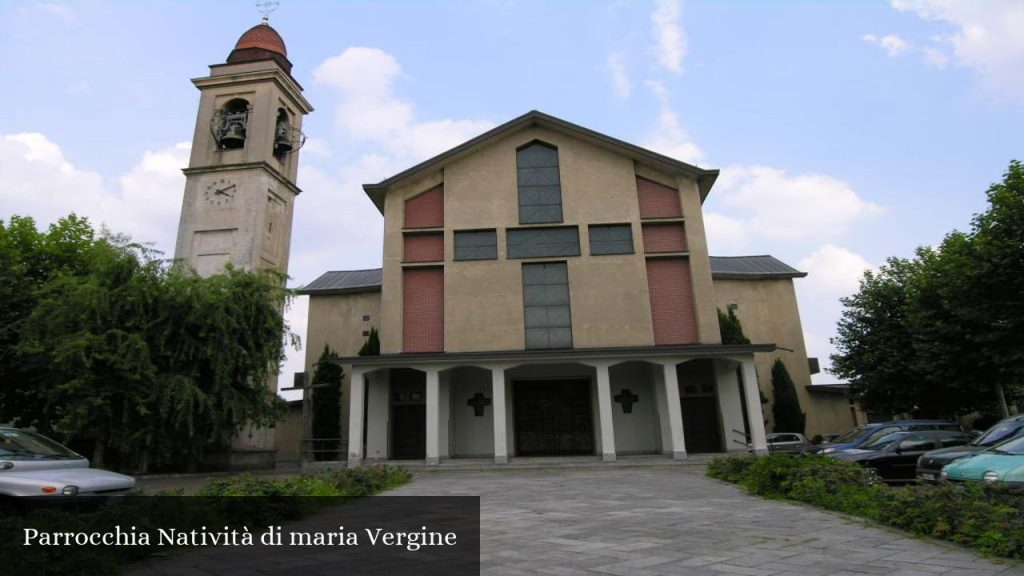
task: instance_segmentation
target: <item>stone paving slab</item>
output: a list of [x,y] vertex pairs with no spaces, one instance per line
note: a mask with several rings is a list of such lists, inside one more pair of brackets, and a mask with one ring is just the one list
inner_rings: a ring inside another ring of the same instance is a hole
[[853,518],[798,505],[752,497],[734,486],[704,477],[701,469],[652,467],[572,470],[510,470],[506,472],[448,471],[418,474],[414,482],[388,494],[399,495],[480,495],[482,511],[482,574],[505,576],[529,574],[612,576],[935,576],[1007,576],[1024,574],[1021,564],[985,558],[955,545],[917,538]]

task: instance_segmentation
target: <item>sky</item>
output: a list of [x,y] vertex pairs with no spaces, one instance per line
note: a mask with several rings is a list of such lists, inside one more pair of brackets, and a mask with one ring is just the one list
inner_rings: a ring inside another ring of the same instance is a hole
[[[795,281],[809,355],[821,358],[826,369],[843,297],[856,291],[861,275],[893,256],[909,257],[917,246],[938,244],[949,231],[968,228],[972,214],[985,209],[985,189],[1001,178],[1011,159],[1023,159],[1024,80],[1024,3],[1018,0],[764,1],[476,1],[338,2],[285,0],[271,16],[271,24],[284,36],[295,77],[316,109],[303,123],[309,141],[302,147],[289,272],[291,286],[302,286],[328,270],[379,267],[383,220],[361,189],[534,108],[722,174],[703,207],[711,255],[772,254],[809,275]],[[261,20],[254,1],[0,2],[0,189],[0,221],[16,214],[33,216],[44,226],[72,211],[173,255],[189,148],[194,132],[199,93],[188,79],[208,75],[208,65],[224,62],[241,33]],[[305,336],[307,297],[299,297],[286,313],[292,330]],[[281,373],[283,386],[302,368],[304,351],[291,351]],[[817,384],[837,381],[826,372],[813,377]]]

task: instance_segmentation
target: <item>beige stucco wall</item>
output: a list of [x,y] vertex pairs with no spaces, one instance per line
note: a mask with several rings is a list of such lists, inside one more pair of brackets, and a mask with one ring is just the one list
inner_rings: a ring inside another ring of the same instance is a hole
[[[379,327],[381,319],[381,292],[366,292],[362,293],[316,296],[310,296],[307,335],[304,343],[305,351],[305,369],[307,376],[307,381],[312,379],[314,366],[327,344],[338,356],[356,356],[366,339],[361,332],[369,331],[371,327]],[[347,436],[349,413],[350,381],[351,367],[346,365],[342,388],[342,397],[341,428],[343,437]],[[371,316],[367,322],[362,319],[364,315]]]
[[[383,353],[401,353],[402,339],[402,232],[404,201],[443,182],[445,210],[445,352],[523,349],[524,345],[521,268],[523,262],[564,260],[568,263],[574,348],[654,345],[635,178],[638,173],[679,188],[684,211],[701,342],[719,342],[719,333],[711,293],[711,282],[697,183],[687,176],[660,173],[644,166],[637,166],[632,158],[550,129],[534,126],[500,138],[473,153],[450,161],[441,170],[395,186],[386,196],[382,300],[384,312],[381,334]],[[506,229],[519,228],[515,150],[536,139],[558,147],[564,225],[579,226],[581,255],[575,258],[506,259]],[[629,223],[633,224],[634,255],[589,256],[588,224]],[[454,231],[495,228],[499,247],[497,260],[454,262]]]
[[[755,355],[759,384],[763,394],[772,401],[771,367],[777,357],[783,360],[794,383],[802,409],[807,415],[805,432],[809,437],[819,433],[841,432],[846,428],[837,429],[835,409],[827,401],[815,402],[805,388],[811,382],[799,311],[792,279],[733,280],[725,279],[715,279],[713,285],[716,305],[725,312],[730,304],[737,304],[735,312],[742,324],[745,335],[754,343],[774,343],[780,348],[772,353]],[[771,403],[764,407],[764,413],[769,422],[767,428],[772,431]]]

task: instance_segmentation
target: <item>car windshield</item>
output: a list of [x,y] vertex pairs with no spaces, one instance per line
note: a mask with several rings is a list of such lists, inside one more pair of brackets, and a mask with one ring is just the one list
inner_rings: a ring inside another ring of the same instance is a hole
[[861,445],[860,448],[866,450],[881,450],[893,443],[907,436],[903,433],[891,433],[872,440]]
[[970,444],[977,446],[992,446],[998,443],[1012,438],[1021,434],[1024,425],[1024,421],[1017,420],[997,424],[987,430]]
[[989,450],[993,452],[1003,454],[1020,455],[1024,455],[1024,436],[1021,436],[997,445]]
[[0,458],[9,459],[81,459],[81,456],[58,443],[36,433],[22,430],[0,429]]
[[860,437],[869,429],[864,426],[858,426],[830,441],[834,444],[851,442]]

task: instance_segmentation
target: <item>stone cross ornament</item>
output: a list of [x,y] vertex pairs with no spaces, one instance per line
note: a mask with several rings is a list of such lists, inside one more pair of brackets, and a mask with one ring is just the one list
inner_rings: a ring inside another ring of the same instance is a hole
[[473,407],[475,417],[483,417],[485,412],[485,407],[491,405],[491,400],[487,398],[481,393],[478,392],[471,398],[467,401],[467,405]]
[[613,398],[616,402],[621,404],[623,409],[623,413],[628,414],[632,413],[632,408],[633,404],[638,402],[639,397],[631,392],[629,389],[623,389],[620,393]]

